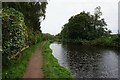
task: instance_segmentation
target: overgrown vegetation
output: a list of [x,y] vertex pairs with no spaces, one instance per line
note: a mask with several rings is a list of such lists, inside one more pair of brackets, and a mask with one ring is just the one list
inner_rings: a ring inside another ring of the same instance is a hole
[[28,44],[29,46],[33,45],[40,40],[42,40],[42,36],[41,25],[40,27],[42,20],[46,19],[45,18],[45,16],[46,10],[45,12],[46,8],[47,2],[4,2],[2,4],[4,9],[5,8],[9,8],[7,9],[11,8],[16,9],[14,10],[18,11],[24,15],[24,22],[27,28],[28,36]]
[[29,31],[34,31],[32,32],[40,31],[41,33],[41,25],[40,27],[41,21],[45,19],[45,15],[46,11],[45,12],[46,8],[47,2],[3,2],[2,5],[3,8],[13,8],[18,11],[21,12],[24,16],[24,20],[25,24],[29,29]]
[[119,47],[119,43],[120,44],[118,40],[117,41],[118,37],[117,35],[110,35],[112,36],[109,36],[105,37],[107,36],[101,37],[100,38],[90,41],[91,45],[100,46],[113,47]]
[[44,61],[43,69],[44,73],[44,78],[47,78],[45,79],[50,78],[66,78],[66,79],[63,80],[69,80],[67,79],[68,77],[69,79],[70,80],[72,80],[72,77],[70,72],[63,67],[59,65],[58,61],[57,60],[52,54],[52,52],[49,46],[51,44],[47,41],[44,46],[42,50]]
[[[4,67],[8,66],[11,62],[10,60],[13,55],[22,49],[22,48],[27,46],[28,45],[27,42],[28,39],[27,28],[24,22],[24,18],[23,14],[19,12],[12,8],[7,9],[9,8],[5,9],[3,9],[2,17],[3,17],[2,19],[3,25],[2,24],[3,30],[2,28],[3,33],[2,35],[3,41],[3,45],[2,43],[3,47],[3,67]],[[8,61],[10,62],[7,62]]]
[[[110,47],[119,47],[120,44],[118,40],[118,36],[117,35],[113,35],[108,37],[105,36],[92,40],[87,41],[89,40],[80,40],[76,42],[82,45],[96,46]],[[76,43],[75,41],[74,43]]]
[[108,26],[107,25],[104,19],[105,18],[101,18],[102,13],[101,11],[101,7],[97,7],[96,6],[95,11],[94,15],[93,15],[88,12],[87,13],[84,11],[79,14],[76,15],[71,17],[68,22],[68,23],[65,24],[62,29],[61,33],[59,33],[58,38],[60,39],[61,36],[63,38],[61,38],[63,43],[79,43],[83,45],[101,46],[110,46],[119,47],[120,42],[119,41],[119,37],[116,33],[116,35],[111,35],[110,32],[111,34],[111,30],[108,29],[104,26]]
[[103,36],[109,35],[111,31],[106,28],[105,26],[107,25],[104,19],[105,18],[101,18],[102,12],[100,10],[101,8],[100,7],[96,7],[94,15],[91,15],[88,11],[87,13],[84,11],[79,14],[76,15],[71,17],[69,20],[69,22],[64,25],[62,30],[61,32],[62,36],[62,40],[65,42],[73,42],[77,40],[78,40],[78,41],[82,39],[82,40],[86,39],[84,40],[92,40],[100,37]]
[[[16,68],[17,66],[21,68],[22,68],[22,65],[15,65],[15,67],[14,68],[13,64],[20,64],[18,55],[19,56],[23,57],[24,55],[29,56],[29,54],[27,52],[22,54],[21,56],[21,51],[28,47],[35,45],[37,43],[42,41],[42,37],[41,26],[40,28],[41,21],[45,19],[45,11],[47,3],[48,2],[3,2],[2,5],[3,10],[2,11],[2,42],[3,40],[2,45],[3,49],[2,56],[2,65],[3,73],[6,73],[3,71],[8,71],[7,75],[8,75],[7,77],[16,77],[23,71],[17,70],[18,71],[19,71],[17,75]],[[3,76],[6,76],[6,74],[3,74]],[[22,62],[22,59],[21,60]],[[23,66],[24,68],[24,65]]]
[[36,49],[37,48],[40,46],[41,42],[37,43],[39,44],[34,45],[27,49],[22,52],[19,58],[13,61],[12,60],[12,64],[8,66],[10,67],[8,69],[4,69],[3,67],[2,78],[2,80],[7,80],[5,79],[12,80],[18,80],[18,78],[22,78],[26,68],[28,62],[30,57],[31,57],[32,53],[34,53],[34,52]]
[[55,35],[54,41],[57,42],[62,42],[62,37],[61,33],[57,33],[59,34]]
[[42,40],[46,41],[44,40],[49,40],[50,42],[54,42],[55,39],[54,35],[52,35],[48,33],[43,33],[42,38]]

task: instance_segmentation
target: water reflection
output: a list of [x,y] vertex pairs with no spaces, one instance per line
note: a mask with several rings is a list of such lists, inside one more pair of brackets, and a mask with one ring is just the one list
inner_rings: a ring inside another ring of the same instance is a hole
[[58,60],[59,64],[60,64],[70,70],[74,77],[77,78],[118,78],[118,54],[117,50],[107,49],[99,47],[96,47],[82,46],[73,44],[63,45],[55,43],[54,43],[50,45],[51,50],[52,48],[53,54]]

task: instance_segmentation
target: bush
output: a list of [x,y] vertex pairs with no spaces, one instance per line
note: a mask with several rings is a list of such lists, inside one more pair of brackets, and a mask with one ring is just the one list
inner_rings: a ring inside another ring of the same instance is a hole
[[3,21],[2,27],[3,35],[2,33],[3,43],[3,66],[5,65],[9,65],[7,64],[11,62],[7,62],[11,60],[11,56],[12,56],[22,49],[22,48],[26,46],[28,42],[26,41],[28,41],[28,37],[27,28],[24,22],[24,18],[23,14],[19,12],[12,8],[5,8],[7,9],[3,9],[2,12],[2,23]]
[[102,46],[109,46],[107,47],[116,46],[117,48],[117,41],[114,41],[118,38],[115,36],[109,36],[105,37],[106,36],[102,37],[101,37],[97,39],[91,41],[91,45]]
[[42,33],[38,32],[33,33],[35,32],[32,31],[27,32],[29,33],[29,37],[28,35],[29,39],[28,42],[29,42],[29,46],[30,46],[42,41]]

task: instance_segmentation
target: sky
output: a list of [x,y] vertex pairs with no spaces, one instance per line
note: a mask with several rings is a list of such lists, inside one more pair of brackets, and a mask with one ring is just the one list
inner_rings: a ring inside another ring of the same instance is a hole
[[46,10],[46,17],[44,21],[42,21],[41,26],[42,32],[45,33],[49,33],[53,35],[55,35],[61,32],[62,28],[63,25],[68,22],[68,19],[72,16],[78,14],[83,11],[87,12],[91,12],[89,13],[94,14],[94,9],[99,6],[101,6],[101,10],[103,15],[100,17],[104,18],[107,24],[107,26],[105,26],[113,32],[113,33],[117,33],[118,31],[118,4],[119,0],[48,0],[48,4]]

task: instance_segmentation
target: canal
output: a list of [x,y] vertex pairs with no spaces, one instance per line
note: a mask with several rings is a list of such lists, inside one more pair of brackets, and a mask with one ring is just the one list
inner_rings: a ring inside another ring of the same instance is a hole
[[120,54],[117,49],[113,49],[100,47],[82,46],[78,44],[70,44],[64,45],[56,43],[52,43],[50,46],[50,47],[52,50],[52,54],[57,58],[60,65],[63,66],[69,70],[72,74],[74,78],[118,78],[118,55]]

